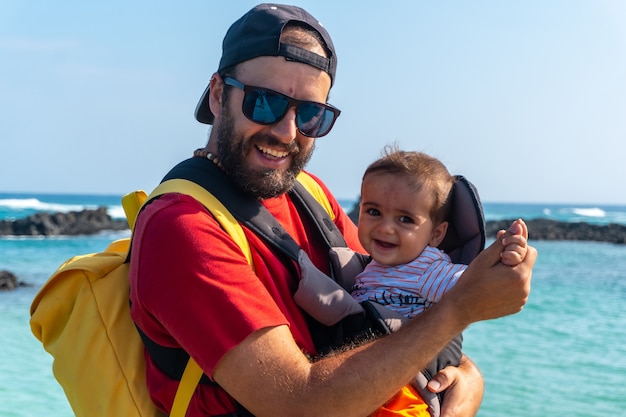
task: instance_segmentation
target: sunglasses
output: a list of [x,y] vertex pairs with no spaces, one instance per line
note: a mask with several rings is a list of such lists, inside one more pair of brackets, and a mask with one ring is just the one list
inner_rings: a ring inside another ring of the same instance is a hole
[[224,77],[224,84],[240,89],[244,91],[244,98],[242,104],[242,113],[250,120],[258,124],[267,125],[276,123],[283,119],[289,108],[296,107],[296,124],[299,131],[304,136],[317,138],[328,135],[341,111],[333,106],[316,102],[298,100],[272,90],[260,87],[245,85],[232,77]]

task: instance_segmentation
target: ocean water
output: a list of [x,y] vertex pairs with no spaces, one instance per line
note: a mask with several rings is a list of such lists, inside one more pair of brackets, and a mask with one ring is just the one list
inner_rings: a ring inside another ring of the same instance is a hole
[[[465,333],[464,351],[479,365],[486,382],[485,396],[478,415],[482,417],[539,415],[546,416],[626,416],[626,246],[594,242],[538,241],[531,243],[540,251],[533,275],[532,294],[527,305],[519,314],[496,320],[473,324]],[[51,371],[52,360],[32,334],[29,327],[29,310],[32,299],[58,265],[73,255],[101,251],[112,240],[129,235],[123,232],[77,237],[35,238],[0,237],[0,268],[11,271],[30,285],[11,292],[0,292],[0,337],[3,353],[0,357],[0,417],[72,417],[73,413]],[[545,217],[565,221],[584,221],[602,224],[612,222],[626,224],[626,206],[483,203],[487,220]],[[0,219],[17,219],[39,211],[65,211],[105,205],[113,217],[124,217],[118,196],[0,194]],[[342,205],[349,210],[355,201],[343,200]]]

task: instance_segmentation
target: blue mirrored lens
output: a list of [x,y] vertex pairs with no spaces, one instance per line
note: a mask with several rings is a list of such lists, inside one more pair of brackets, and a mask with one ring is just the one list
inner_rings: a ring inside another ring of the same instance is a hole
[[257,87],[246,86],[233,79],[226,78],[227,84],[243,89],[245,92],[243,103],[243,113],[251,120],[260,124],[272,124],[281,120],[285,115],[290,106],[296,106],[296,123],[299,130],[303,135],[311,137],[317,137],[326,135],[332,127],[334,121],[338,114],[331,110],[326,106],[320,103],[300,101],[296,100],[270,90]]
[[249,110],[248,116],[254,121],[259,123],[268,124],[274,123],[282,118],[286,112],[289,103],[285,98],[267,91],[255,90],[254,93],[248,94],[245,98],[246,103],[245,107]]
[[331,125],[334,118],[334,113],[322,106],[314,103],[303,103],[298,107],[297,116],[297,124],[300,130],[304,133],[311,136],[317,136],[326,134]]

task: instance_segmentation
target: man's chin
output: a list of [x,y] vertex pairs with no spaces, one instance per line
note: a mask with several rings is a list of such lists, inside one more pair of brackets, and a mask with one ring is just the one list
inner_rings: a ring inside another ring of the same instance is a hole
[[260,199],[266,199],[276,197],[287,192],[292,188],[296,177],[289,173],[265,168],[254,170],[247,169],[245,173],[240,171],[231,175],[236,184],[246,192]]

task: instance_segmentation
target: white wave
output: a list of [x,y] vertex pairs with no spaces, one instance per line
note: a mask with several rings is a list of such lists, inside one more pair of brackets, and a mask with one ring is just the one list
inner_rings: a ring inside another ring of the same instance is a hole
[[26,199],[0,199],[0,206],[12,208],[16,209],[20,209],[35,208],[41,206],[42,203],[36,198],[30,198]]
[[[39,212],[60,212],[65,213],[75,211],[81,211],[87,209],[97,209],[97,205],[73,204],[47,203],[43,202],[36,198],[26,198],[24,199],[0,199],[0,207],[16,212],[26,211]],[[125,213],[121,205],[107,206],[107,213],[114,219],[125,219],[126,217]],[[15,216],[7,216],[5,220],[15,220]]]
[[6,207],[13,210],[26,210],[49,211],[60,212],[79,211],[90,207],[83,205],[71,204],[46,203],[34,198],[28,198],[24,199],[0,199],[0,207]]
[[108,207],[107,212],[113,219],[125,219],[126,215],[121,205],[117,206],[112,206]]
[[573,208],[572,211],[575,214],[580,216],[589,217],[601,218],[606,217],[606,213],[603,209],[599,208],[595,207],[597,208]]

